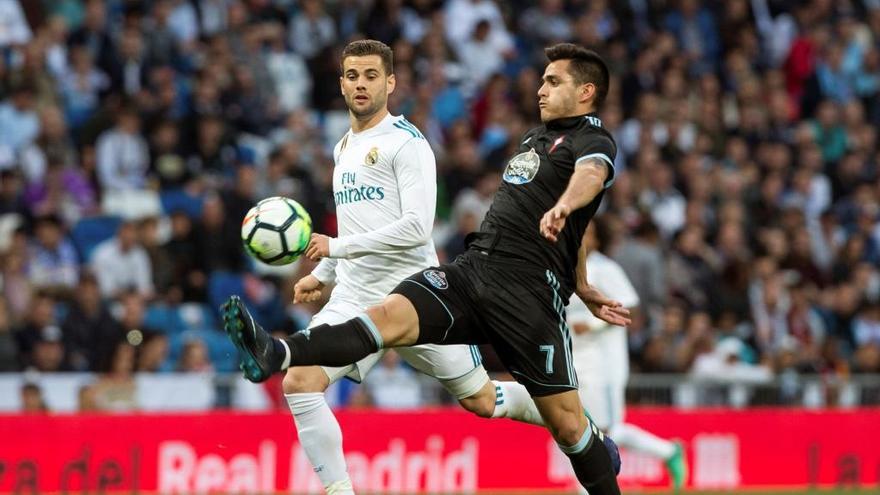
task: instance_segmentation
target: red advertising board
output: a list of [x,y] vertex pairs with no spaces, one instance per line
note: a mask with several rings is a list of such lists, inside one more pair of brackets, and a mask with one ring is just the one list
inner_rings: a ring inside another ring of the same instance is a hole
[[[289,414],[212,413],[189,415],[0,416],[0,493],[64,492],[187,493],[321,493],[320,485],[297,441]],[[484,420],[458,411],[436,410],[403,413],[339,412],[347,459],[354,486],[362,492],[401,493],[463,493],[510,491],[571,492],[572,482],[568,464],[544,430],[506,420]],[[880,409],[843,412],[788,410],[756,410],[739,412],[706,410],[684,412],[665,409],[639,409],[630,411],[628,420],[661,436],[680,438],[686,447],[690,468],[690,487],[703,489],[758,488],[846,485],[880,488]],[[622,487],[662,487],[668,483],[662,462],[634,452],[623,451]]]

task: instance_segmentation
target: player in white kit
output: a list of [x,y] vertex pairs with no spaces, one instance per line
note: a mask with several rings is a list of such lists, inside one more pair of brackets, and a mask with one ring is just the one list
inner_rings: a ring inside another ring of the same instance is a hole
[[[687,469],[681,445],[658,437],[634,425],[625,423],[625,390],[629,373],[629,364],[627,330],[623,327],[611,325],[595,317],[579,298],[572,297],[566,310],[568,326],[573,330],[572,347],[581,400],[597,426],[609,434],[619,446],[633,451],[642,452],[664,460],[674,487],[679,490],[686,481]],[[616,300],[632,311],[639,305],[639,298],[634,288],[620,265],[615,261],[601,252],[607,237],[607,226],[595,217],[586,230],[582,241],[581,252],[586,258],[586,276],[589,283],[611,298]]]
[[[333,185],[339,234],[336,238],[314,233],[305,256],[321,260],[313,272],[296,283],[294,302],[317,301],[325,284],[337,283],[328,302],[310,323],[309,329],[322,324],[338,324],[364,313],[368,307],[379,304],[404,277],[439,263],[431,237],[436,201],[436,171],[434,154],[422,133],[403,117],[389,114],[386,96],[394,90],[391,49],[378,41],[366,40],[351,43],[343,50],[341,88],[350,112],[351,128],[335,147]],[[360,382],[381,357],[382,351],[346,367],[290,367],[282,386],[295,421],[299,439],[328,494],[354,494],[344,462],[341,429],[323,396],[328,385],[346,376]],[[476,346],[421,346],[395,349],[414,368],[436,378],[466,409],[484,417],[506,417],[533,424],[544,424],[526,389],[515,382],[490,382]]]

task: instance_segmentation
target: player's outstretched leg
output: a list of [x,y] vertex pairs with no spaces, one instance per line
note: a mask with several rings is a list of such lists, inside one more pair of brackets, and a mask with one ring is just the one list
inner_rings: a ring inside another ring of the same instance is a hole
[[616,444],[607,436],[601,433],[595,425],[586,417],[576,391],[571,391],[535,398],[535,402],[559,447],[569,458],[579,482],[592,495],[619,495],[620,491],[616,477],[620,469],[620,457]]
[[401,295],[391,294],[380,305],[372,307],[364,314],[337,325],[321,325],[295,333],[282,339],[272,338],[255,322],[238,296],[232,296],[221,308],[225,331],[242,355],[241,367],[247,379],[253,382],[265,381],[273,373],[281,371],[291,366],[321,365],[326,366],[346,366],[386,347],[408,346],[415,344],[419,334],[418,315],[410,301]]

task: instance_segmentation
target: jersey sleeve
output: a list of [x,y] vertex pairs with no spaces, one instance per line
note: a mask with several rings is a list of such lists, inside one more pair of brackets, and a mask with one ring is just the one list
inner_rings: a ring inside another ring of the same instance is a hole
[[426,244],[430,239],[436,207],[436,164],[433,152],[425,139],[416,136],[403,145],[393,159],[392,165],[397,183],[400,196],[401,211],[399,219],[373,231],[330,239],[330,257],[350,259],[372,254],[382,254],[398,252]]
[[336,277],[335,269],[338,263],[338,259],[328,258],[323,258],[310,273],[317,278],[323,284],[327,285],[335,281]]
[[611,186],[614,180],[614,160],[617,150],[613,140],[606,136],[601,134],[590,134],[585,136],[574,145],[573,150],[575,168],[589,159],[599,159],[606,163],[608,171],[608,175],[605,181],[604,186],[606,189]]
[[[595,280],[597,286],[609,297],[621,303],[623,307],[630,309],[637,307],[640,302],[637,292],[623,270],[617,263],[612,262],[605,268],[603,280]],[[588,272],[588,279],[594,278]]]

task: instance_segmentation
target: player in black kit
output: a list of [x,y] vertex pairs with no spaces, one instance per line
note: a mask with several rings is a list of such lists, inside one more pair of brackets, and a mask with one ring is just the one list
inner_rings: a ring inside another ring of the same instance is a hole
[[609,82],[608,68],[598,54],[572,44],[561,44],[545,49],[549,61],[538,96],[542,125],[524,134],[517,154],[508,161],[501,185],[479,231],[468,236],[468,250],[451,263],[419,272],[401,282],[381,305],[369,308],[365,314],[340,325],[324,325],[281,339],[273,339],[254,323],[240,299],[234,296],[222,307],[225,328],[243,356],[242,368],[250,381],[261,381],[290,366],[313,365],[338,366],[349,364],[383,348],[424,344],[491,344],[512,375],[528,389],[553,436],[570,459],[581,484],[593,495],[619,493],[616,477],[620,461],[616,446],[586,419],[577,391],[577,381],[571,356],[571,338],[563,310],[573,291],[582,298],[594,314],[613,325],[629,324],[628,311],[587,284],[585,273],[576,271],[582,236],[614,176],[615,143],[595,113],[607,94]]

